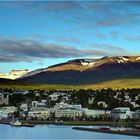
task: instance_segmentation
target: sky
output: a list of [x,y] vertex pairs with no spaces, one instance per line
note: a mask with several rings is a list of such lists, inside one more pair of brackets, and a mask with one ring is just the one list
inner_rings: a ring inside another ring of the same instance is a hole
[[25,69],[34,70],[40,68],[45,68],[52,65],[63,62],[73,59],[82,58],[90,58],[106,56],[115,56],[130,55],[132,56],[140,54],[140,8],[140,1],[104,1],[106,0],[98,1],[81,1],[77,0],[69,1],[29,1],[0,1],[0,71],[5,73],[10,71],[14,69]]

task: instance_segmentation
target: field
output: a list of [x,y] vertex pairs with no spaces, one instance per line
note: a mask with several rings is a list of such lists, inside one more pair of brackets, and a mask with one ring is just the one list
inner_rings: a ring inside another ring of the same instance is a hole
[[99,89],[106,88],[119,89],[126,88],[124,89],[129,88],[140,88],[140,79],[120,79],[122,80],[118,79],[120,80],[108,81],[102,83],[86,85],[58,85],[41,84],[27,84],[27,83],[25,84],[21,83],[23,84],[16,83],[6,84],[2,84],[1,83],[0,88],[4,88],[21,89],[34,89],[51,90],[61,90],[78,89]]

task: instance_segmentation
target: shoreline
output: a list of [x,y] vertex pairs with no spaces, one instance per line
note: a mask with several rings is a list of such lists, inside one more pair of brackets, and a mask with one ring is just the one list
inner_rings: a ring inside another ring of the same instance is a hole
[[101,133],[114,134],[124,135],[133,136],[139,136],[140,138],[140,131],[138,130],[127,130],[121,131],[117,130],[119,131],[107,130],[102,130],[94,128],[90,128],[78,127],[73,127],[72,129],[76,130],[85,131],[94,132]]
[[[51,121],[29,120],[20,120],[20,122],[24,124],[25,123],[27,123],[35,125],[57,125],[72,126],[72,125],[76,127],[72,127],[73,130],[86,131],[101,133],[116,134],[124,135],[135,136],[139,136],[140,138],[140,131],[138,130],[130,130],[118,131],[106,130],[102,130],[95,128],[86,128],[86,126],[104,126],[102,127],[109,126],[113,126],[112,124],[114,123],[107,121],[100,121],[90,122],[80,121],[76,122],[72,121],[64,121],[63,123],[59,122]],[[129,122],[125,128],[129,127],[134,128],[134,125],[139,122]],[[10,125],[10,121],[12,120],[0,120],[0,124],[3,124]],[[84,127],[81,127],[82,125]],[[80,127],[78,127],[79,125]]]
[[[117,126],[117,122],[114,123],[109,121],[69,121],[57,122],[53,121],[41,120],[20,120],[21,123],[30,123],[36,125],[44,124],[48,124],[63,125],[80,125],[85,126],[83,125],[88,126]],[[123,126],[126,127],[133,127],[137,124],[139,123],[137,122],[125,122],[127,123]],[[10,124],[11,119],[7,119],[9,120],[0,120],[0,124]]]

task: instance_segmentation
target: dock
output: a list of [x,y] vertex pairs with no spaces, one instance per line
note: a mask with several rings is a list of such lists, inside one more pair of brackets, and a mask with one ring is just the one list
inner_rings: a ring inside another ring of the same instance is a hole
[[138,130],[133,129],[135,130],[126,130],[122,131],[118,130],[119,131],[107,130],[102,130],[98,128],[99,129],[95,128],[91,128],[79,127],[73,127],[72,129],[76,130],[87,131],[101,133],[115,134],[123,135],[136,136],[140,136],[140,131]]

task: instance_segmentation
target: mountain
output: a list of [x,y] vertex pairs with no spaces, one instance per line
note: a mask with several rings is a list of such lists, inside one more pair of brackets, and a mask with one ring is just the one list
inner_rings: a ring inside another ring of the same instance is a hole
[[51,66],[47,68],[43,69],[41,69],[28,73],[22,77],[19,78],[18,81],[26,82],[31,83],[56,84],[75,85],[88,84],[92,84],[104,82],[113,80],[122,79],[140,78],[140,56],[117,56],[115,57],[106,57],[94,59],[79,59],[71,60],[67,62]]
[[0,78],[0,84],[10,84],[15,82],[15,81],[10,79]]
[[0,73],[0,78],[11,79],[16,79],[23,76],[24,75],[29,72],[31,71],[26,69],[24,70],[12,70],[11,72],[7,73]]

